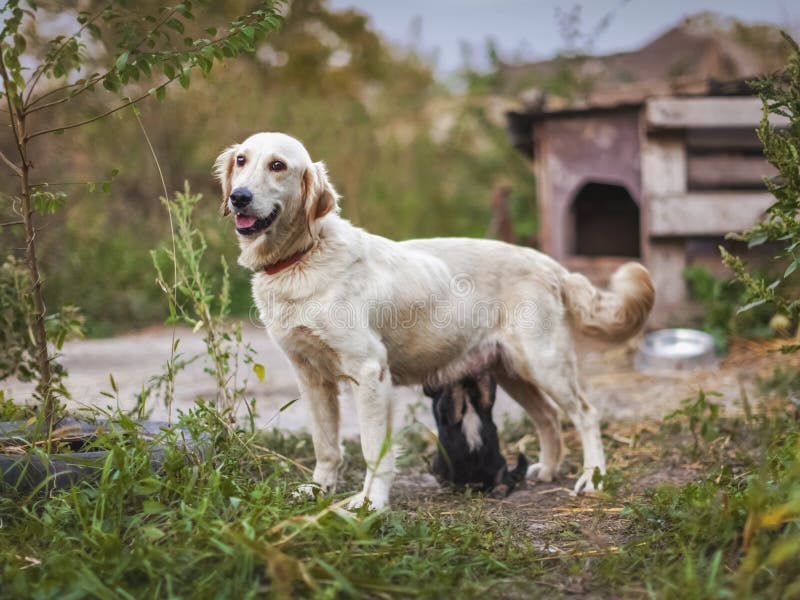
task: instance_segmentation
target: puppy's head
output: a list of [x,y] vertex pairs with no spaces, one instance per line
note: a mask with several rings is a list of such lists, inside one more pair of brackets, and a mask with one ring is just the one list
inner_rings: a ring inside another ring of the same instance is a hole
[[475,376],[465,379],[464,384],[471,401],[476,411],[483,416],[488,416],[491,420],[491,415],[496,396],[496,380],[487,372],[483,372]]
[[223,151],[215,162],[215,173],[220,182],[223,195],[221,209],[223,215],[233,214],[235,228],[243,251],[244,265],[254,269],[262,268],[269,260],[308,245],[317,233],[316,221],[328,213],[337,211],[338,195],[328,179],[324,164],[312,161],[306,149],[298,140],[282,133],[258,133]]
[[438,427],[458,426],[460,429],[468,400],[467,392],[461,382],[457,382],[452,384],[441,386],[436,386],[427,384],[423,386],[423,392],[433,400],[433,413]]

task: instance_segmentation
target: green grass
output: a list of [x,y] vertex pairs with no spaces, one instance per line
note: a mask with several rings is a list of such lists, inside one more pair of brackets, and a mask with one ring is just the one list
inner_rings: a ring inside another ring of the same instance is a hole
[[612,588],[638,589],[653,597],[668,598],[679,594],[687,598],[745,597],[774,598],[794,598],[800,595],[800,482],[800,416],[787,402],[755,415],[748,412],[739,418],[721,418],[717,407],[701,392],[696,399],[685,401],[683,409],[672,414],[684,423],[665,425],[660,433],[664,449],[675,444],[684,456],[699,463],[699,476],[685,485],[663,484],[644,490],[644,494],[627,501],[625,513],[632,535],[620,552],[605,556],[596,566],[599,581]]
[[[796,416],[785,408],[732,419],[710,409],[709,395],[690,401],[656,432],[642,436],[633,449],[609,443],[608,498],[575,500],[581,508],[556,523],[553,511],[569,503],[568,496],[538,495],[535,488],[501,503],[473,494],[406,493],[388,513],[352,515],[341,510],[342,499],[357,490],[363,469],[356,444],[349,443],[342,495],[301,502],[291,492],[308,479],[314,453],[308,436],[273,432],[253,434],[230,426],[214,409],[202,405],[181,421],[195,435],[210,435],[213,448],[205,458],[186,454],[174,436],[165,435],[167,458],[161,472],[151,468],[146,444],[128,418],[120,418],[126,435],[110,435],[99,442],[112,450],[100,480],[47,496],[19,497],[5,490],[0,499],[0,597],[75,598],[369,597],[544,596],[573,592],[605,596],[714,598],[719,597],[797,597],[800,587],[800,427]],[[641,485],[645,477],[660,473],[665,464],[698,472],[688,484]],[[404,470],[419,473],[432,449],[413,431],[408,442],[420,453],[407,457]],[[504,433],[505,442],[515,442],[516,425]],[[526,493],[542,505],[518,499]],[[627,456],[625,468],[614,466]],[[545,544],[561,550],[543,551]]]
[[337,498],[322,498],[311,502],[292,499],[292,490],[309,476],[301,461],[308,462],[311,449],[309,438],[272,433],[254,436],[227,426],[212,409],[202,408],[181,421],[193,433],[211,432],[214,450],[206,459],[188,456],[173,439],[167,439],[168,454],[163,471],[155,472],[148,461],[147,446],[128,422],[128,437],[108,437],[101,442],[112,450],[101,479],[46,497],[16,497],[7,490],[0,500],[0,596],[12,598],[225,597],[296,596],[326,597],[371,595],[384,593],[433,597],[456,592],[469,595],[529,575],[530,547],[506,544],[510,523],[484,517],[481,502],[471,504],[465,520],[435,518],[423,512],[404,511],[356,516],[341,511]]

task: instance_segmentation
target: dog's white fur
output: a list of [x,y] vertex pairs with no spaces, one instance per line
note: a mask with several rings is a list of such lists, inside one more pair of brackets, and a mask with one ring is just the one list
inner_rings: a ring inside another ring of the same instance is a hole
[[[572,328],[610,340],[624,340],[642,328],[654,300],[653,286],[645,267],[629,262],[614,274],[610,291],[596,290],[584,276],[570,272],[550,258],[534,250],[489,240],[436,238],[396,242],[365,232],[339,216],[336,193],[321,162],[313,162],[301,142],[281,133],[258,133],[222,152],[215,167],[223,189],[223,213],[234,209],[228,198],[232,188],[245,187],[253,193],[251,216],[263,218],[279,204],[280,216],[265,232],[250,236],[239,235],[240,264],[253,271],[252,289],[261,320],[292,362],[310,416],[317,464],[312,479],[325,491],[334,491],[342,459],[339,435],[338,381],[351,381],[357,407],[363,453],[368,467],[362,492],[351,499],[351,508],[368,501],[374,509],[387,506],[396,463],[390,446],[392,385],[455,381],[467,373],[490,369],[502,387],[526,409],[535,423],[541,446],[540,461],[531,467],[529,475],[548,482],[556,473],[563,454],[558,413],[550,398],[570,416],[582,439],[584,468],[574,491],[593,490],[593,469],[606,472],[597,411],[586,402],[578,382]],[[310,248],[307,254],[286,269],[269,276],[263,268]],[[279,159],[287,169],[275,172],[268,167]],[[381,319],[386,307],[396,318]],[[238,167],[236,157],[241,155],[246,164]]]
[[462,423],[462,428],[469,450],[473,452],[480,448],[483,444],[483,440],[481,434],[482,423],[480,417],[471,402],[467,401],[465,404],[465,410]]

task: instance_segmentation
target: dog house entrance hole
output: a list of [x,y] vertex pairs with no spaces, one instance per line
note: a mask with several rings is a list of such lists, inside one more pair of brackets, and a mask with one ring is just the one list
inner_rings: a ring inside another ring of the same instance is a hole
[[588,183],[580,189],[572,205],[572,214],[574,226],[574,250],[576,255],[591,256],[617,256],[640,257],[640,209],[625,187],[618,185],[595,183]]

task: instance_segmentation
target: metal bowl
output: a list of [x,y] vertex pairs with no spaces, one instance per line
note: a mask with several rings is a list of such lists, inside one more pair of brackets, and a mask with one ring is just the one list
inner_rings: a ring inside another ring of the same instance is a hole
[[714,340],[712,336],[704,332],[692,329],[677,328],[659,330],[646,335],[643,340],[634,358],[634,368],[639,371],[650,372],[654,371],[708,369],[716,367],[717,361],[714,349]]

